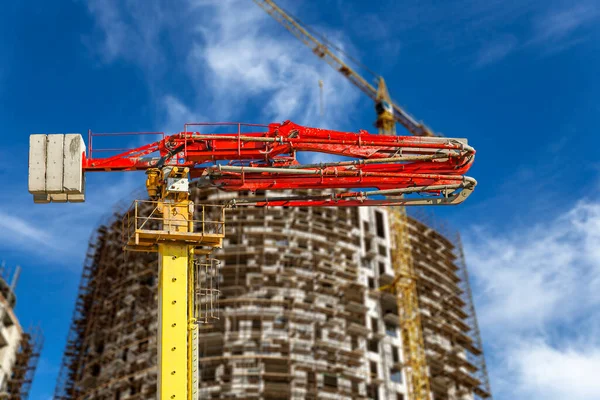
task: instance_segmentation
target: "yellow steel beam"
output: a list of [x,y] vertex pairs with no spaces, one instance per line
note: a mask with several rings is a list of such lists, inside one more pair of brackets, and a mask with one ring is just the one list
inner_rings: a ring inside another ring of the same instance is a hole
[[377,119],[375,124],[378,128],[379,134],[396,136],[396,122],[393,111],[392,104],[393,104],[384,80],[381,76],[379,79],[376,98],[376,103]]
[[158,288],[159,304],[158,362],[159,368],[159,385],[158,392],[160,400],[188,400],[188,374],[186,370],[188,365],[188,348],[187,344],[188,332],[188,282],[189,250],[186,244],[159,244],[159,284]]

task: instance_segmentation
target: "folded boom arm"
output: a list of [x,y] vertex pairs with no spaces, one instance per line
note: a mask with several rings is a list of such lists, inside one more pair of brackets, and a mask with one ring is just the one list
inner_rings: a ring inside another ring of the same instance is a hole
[[[462,202],[471,192],[476,184],[476,180],[464,176],[473,162],[475,151],[466,140],[436,137],[390,136],[372,134],[362,131],[355,133],[305,127],[287,121],[280,124],[269,124],[266,130],[247,133],[236,132],[223,134],[192,132],[187,130],[165,137],[158,141],[102,158],[82,155],[82,173],[101,171],[132,171],[175,166],[189,169],[189,177],[226,191],[264,191],[312,189],[312,195],[281,197],[259,201],[239,199],[235,204],[274,205],[343,205],[348,206],[367,205],[456,204]],[[324,162],[301,164],[298,158],[305,152],[314,160],[323,156]],[[329,155],[344,157],[333,161]]]

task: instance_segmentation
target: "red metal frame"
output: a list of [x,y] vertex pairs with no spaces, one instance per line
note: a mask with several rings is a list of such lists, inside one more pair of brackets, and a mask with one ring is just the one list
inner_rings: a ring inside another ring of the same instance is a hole
[[[222,190],[244,191],[299,189],[336,189],[371,188],[386,191],[386,195],[399,195],[413,191],[438,196],[476,185],[474,180],[463,176],[472,165],[475,151],[462,140],[408,136],[382,136],[361,131],[355,133],[305,127],[287,121],[281,124],[201,123],[186,124],[184,131],[140,147],[125,150],[118,154],[103,158],[94,158],[90,141],[89,158],[85,159],[83,167],[86,172],[143,170],[158,166],[190,167],[190,178],[204,178]],[[351,157],[355,161],[348,161],[301,165],[296,158],[298,152],[320,153]],[[317,201],[319,206],[342,202],[346,205],[365,205],[364,192],[347,192],[350,197],[338,196],[334,199]],[[196,126],[228,126],[237,130],[232,133],[202,133],[187,130]],[[368,200],[374,204],[401,204],[398,199]],[[268,128],[264,131],[243,133],[241,127]],[[266,202],[270,205],[287,205],[290,200],[282,200],[278,203]],[[153,152],[160,156],[149,157]]]

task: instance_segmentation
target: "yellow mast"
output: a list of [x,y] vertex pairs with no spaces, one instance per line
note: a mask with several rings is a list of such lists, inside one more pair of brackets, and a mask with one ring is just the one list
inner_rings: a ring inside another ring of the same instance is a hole
[[405,207],[390,207],[389,212],[394,245],[392,253],[392,261],[395,277],[392,287],[396,295],[398,305],[405,369],[409,399],[422,400],[429,400],[431,395],[428,370],[425,349],[416,281],[417,277],[414,270],[408,225],[408,219]]
[[396,123],[392,106],[391,107],[392,102],[384,80],[381,76],[379,79],[376,100],[376,105],[377,119],[375,125],[379,129],[379,134],[396,136]]
[[[166,167],[149,169],[146,184],[149,196],[156,200],[150,201],[135,201],[133,209],[125,216],[126,231],[128,235],[126,249],[134,251],[156,251],[159,256],[158,309],[158,400],[196,400],[198,396],[197,322],[195,311],[196,281],[194,259],[194,254],[208,254],[214,247],[221,247],[224,234],[224,213],[220,221],[211,221],[211,227],[216,222],[219,227],[216,231],[207,232],[204,223],[204,208],[202,214],[202,220],[197,221],[193,219],[195,205],[189,198],[188,168]],[[197,249],[205,245],[208,249]]]
[[[394,280],[390,288],[396,295],[400,324],[405,370],[409,399],[420,400],[429,400],[431,395],[428,370],[424,344],[423,329],[420,316],[419,300],[413,261],[408,224],[408,218],[405,207],[388,207],[393,242],[392,261],[394,272]],[[396,122],[393,116],[393,110],[390,105],[391,101],[384,79],[380,78],[378,86],[376,102],[377,119],[376,124],[381,135],[395,135]]]

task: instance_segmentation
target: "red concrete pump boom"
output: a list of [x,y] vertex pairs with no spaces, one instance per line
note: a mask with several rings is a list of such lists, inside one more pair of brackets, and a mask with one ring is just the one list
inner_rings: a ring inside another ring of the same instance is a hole
[[[90,140],[90,152],[81,154],[82,173],[101,171],[130,171],[175,166],[189,169],[189,176],[226,191],[264,191],[304,189],[325,190],[320,194],[247,200],[237,199],[235,204],[303,206],[420,205],[459,204],[472,192],[476,183],[474,179],[464,176],[472,164],[475,152],[466,140],[436,137],[390,136],[371,134],[362,130],[356,133],[304,127],[289,121],[267,125],[236,124],[185,124],[185,130],[149,144],[123,151],[118,154],[102,158],[94,158]],[[344,160],[301,165],[298,159],[299,153],[325,154],[348,157]],[[232,133],[201,133],[188,130],[197,125],[213,128],[227,126],[238,130]],[[253,132],[242,133],[242,128]]]
[[[202,265],[206,275],[212,249],[222,247],[225,234],[225,207],[237,205],[282,206],[436,205],[461,203],[473,191],[476,181],[464,175],[472,164],[476,152],[465,140],[435,137],[404,137],[345,132],[305,127],[287,121],[266,126],[242,124],[223,124],[229,127],[237,127],[237,132],[222,133],[223,126],[214,128],[218,133],[203,133],[187,129],[199,125],[214,127],[220,124],[188,124],[183,131],[132,149],[103,149],[116,155],[94,158],[93,138],[108,134],[89,134],[88,152],[80,134],[30,135],[29,189],[37,203],[84,201],[85,173],[146,170],[146,187],[151,201],[135,201],[133,206],[124,216],[123,227],[125,250],[157,252],[159,256],[158,283],[158,399],[197,399],[198,323],[215,318],[213,297],[220,291],[207,282],[201,283]],[[228,204],[194,204],[189,197],[189,178],[228,191],[266,191],[291,190],[283,197],[235,199]],[[398,293],[403,290],[407,299],[416,292],[411,272],[399,274],[394,284]],[[346,159],[316,163],[301,164],[301,153],[342,156]],[[220,209],[221,218],[205,214],[206,207]],[[418,317],[407,317],[406,321],[418,327]],[[211,268],[210,276],[218,276],[216,268]],[[207,260],[204,265],[196,256],[203,256]],[[413,286],[405,286],[408,278]]]

